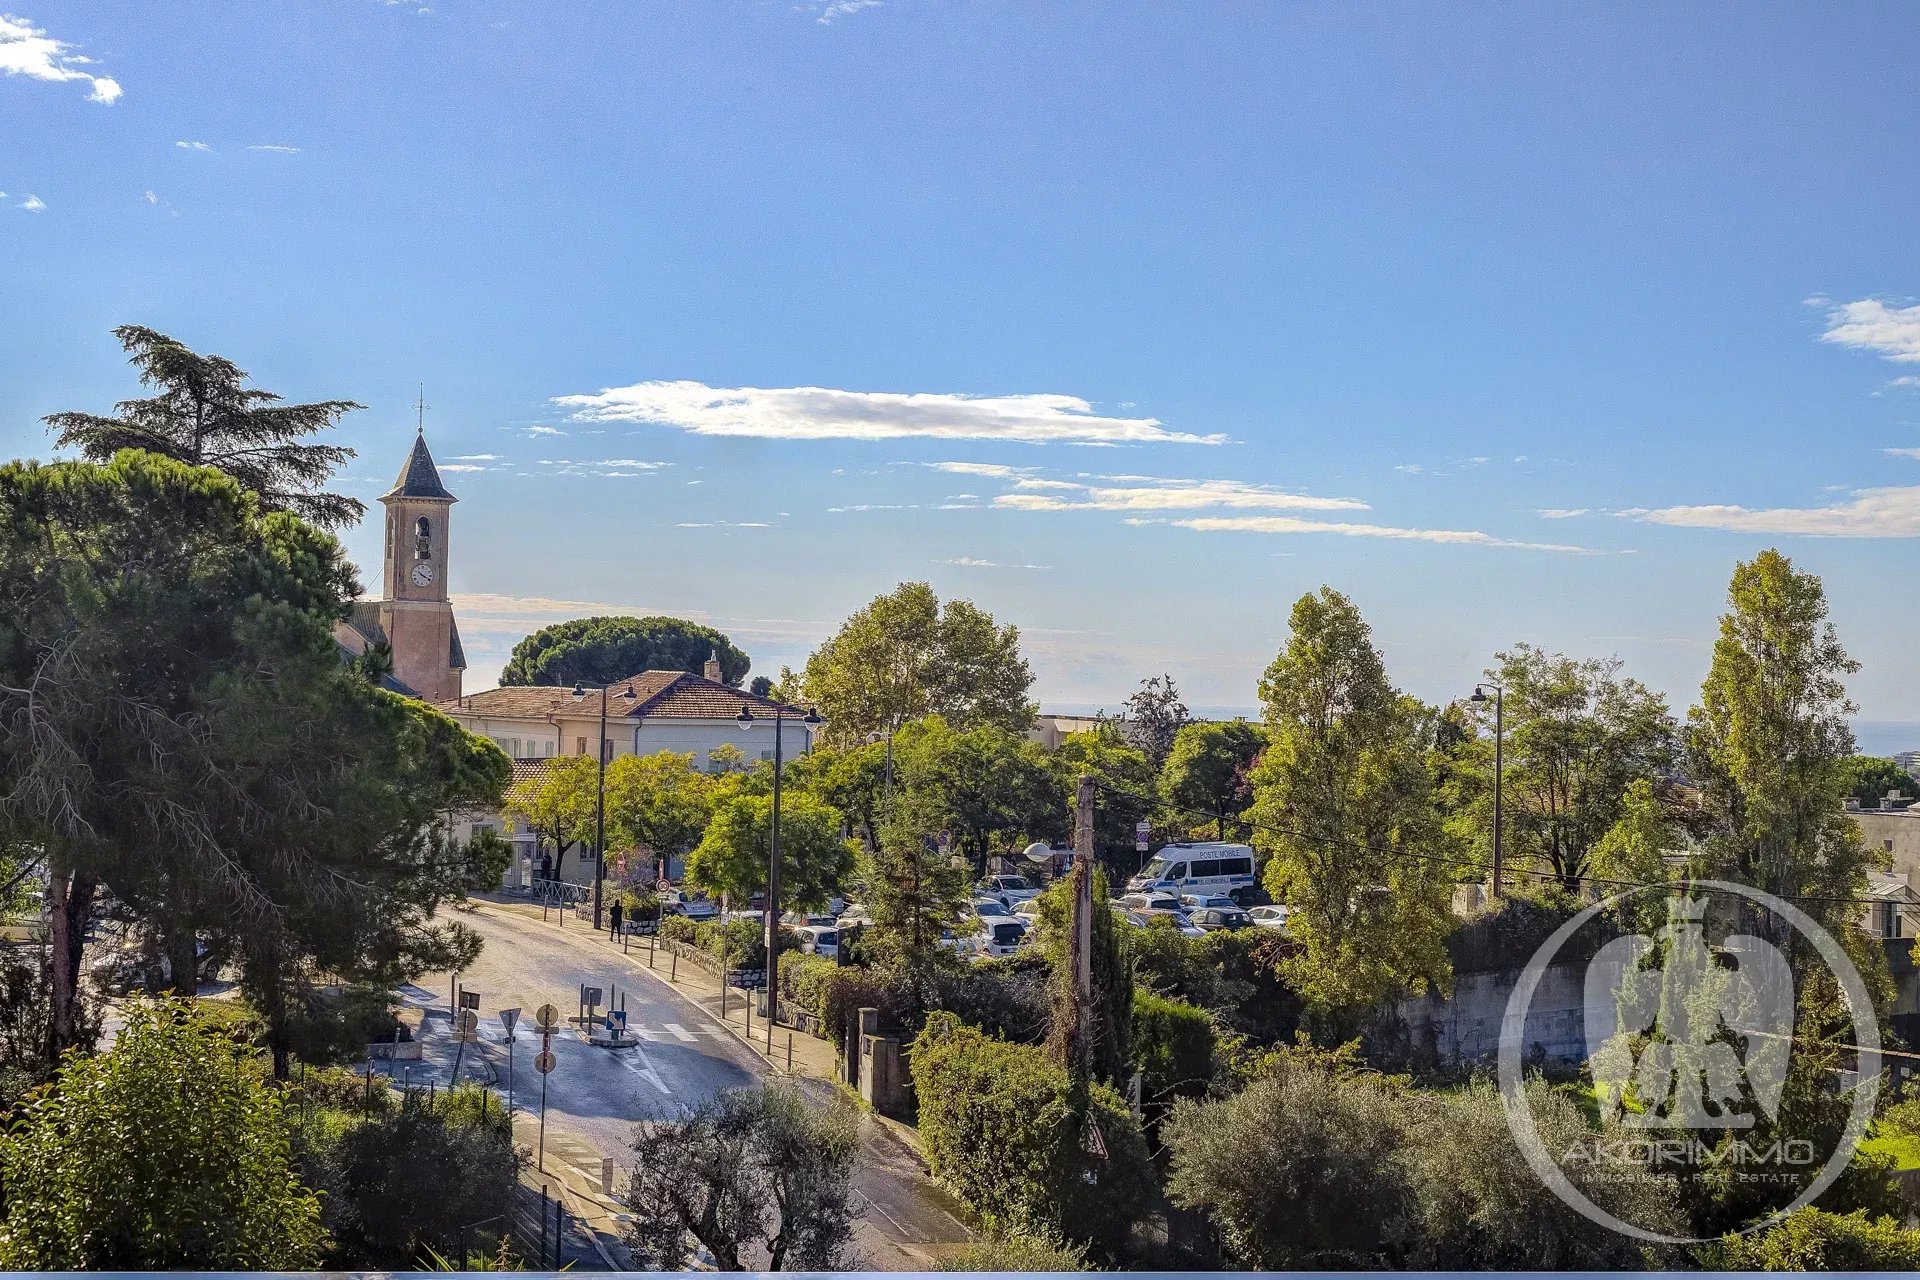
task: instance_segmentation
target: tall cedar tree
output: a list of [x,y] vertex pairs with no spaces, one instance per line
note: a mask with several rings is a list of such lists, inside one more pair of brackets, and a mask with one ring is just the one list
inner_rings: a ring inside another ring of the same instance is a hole
[[245,385],[249,375],[224,357],[198,354],[166,335],[138,325],[122,325],[113,331],[138,371],[141,383],[160,392],[151,398],[120,402],[111,418],[73,411],[49,415],[44,421],[57,432],[57,445],[76,448],[90,461],[105,462],[122,449],[141,449],[196,466],[214,466],[260,497],[266,509],[289,511],[324,528],[337,529],[358,521],[366,510],[360,501],[318,489],[355,451],[344,446],[301,443],[301,439],[330,428],[343,414],[364,407],[347,399],[289,405],[274,393]]

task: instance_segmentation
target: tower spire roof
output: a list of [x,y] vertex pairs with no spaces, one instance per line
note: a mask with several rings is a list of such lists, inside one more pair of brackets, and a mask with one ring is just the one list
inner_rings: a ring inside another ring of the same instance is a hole
[[417,434],[411,450],[392,489],[382,496],[382,500],[397,498],[431,499],[452,502],[457,500],[444,486],[424,438],[423,430]]

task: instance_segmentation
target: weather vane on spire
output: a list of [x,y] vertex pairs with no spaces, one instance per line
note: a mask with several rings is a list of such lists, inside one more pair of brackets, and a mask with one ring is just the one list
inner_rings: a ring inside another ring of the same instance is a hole
[[429,406],[424,400],[424,385],[423,381],[420,385],[419,396],[415,405],[417,412],[417,430],[419,434],[424,435],[424,413]]

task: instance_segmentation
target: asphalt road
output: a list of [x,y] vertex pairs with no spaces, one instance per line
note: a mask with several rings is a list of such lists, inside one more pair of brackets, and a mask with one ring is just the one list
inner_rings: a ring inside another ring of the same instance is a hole
[[[460,917],[487,940],[480,960],[458,977],[463,990],[480,994],[479,1045],[467,1049],[493,1067],[500,1089],[506,1088],[510,1052],[516,1104],[533,1110],[540,1104],[540,1078],[532,1066],[540,1041],[531,1029],[535,1009],[551,1002],[565,1019],[576,1013],[581,984],[624,997],[628,1027],[642,1038],[635,1049],[611,1050],[592,1046],[571,1031],[552,1037],[556,1068],[545,1080],[548,1131],[565,1131],[625,1167],[631,1164],[629,1142],[636,1119],[669,1118],[718,1091],[752,1084],[768,1073],[766,1063],[694,1003],[575,926],[565,931],[513,913],[481,908]],[[875,1270],[925,1270],[937,1259],[927,1245],[950,1245],[968,1238],[950,1199],[931,1184],[914,1152],[876,1123],[864,1125],[861,1158],[854,1180],[860,1214],[855,1243]],[[445,1032],[451,974],[427,975],[401,993]],[[429,1037],[429,1059],[413,1069],[416,1084],[427,1074],[445,1082],[451,1064],[447,1036]],[[498,1012],[516,1006],[521,1012],[515,1044],[507,1044]],[[835,1090],[828,1082],[801,1079],[802,1091],[824,1102]]]

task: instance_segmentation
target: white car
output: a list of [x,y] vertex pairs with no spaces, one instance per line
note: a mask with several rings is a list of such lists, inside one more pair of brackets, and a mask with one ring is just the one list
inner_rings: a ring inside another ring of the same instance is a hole
[[1184,895],[1180,899],[1181,909],[1190,912],[1213,908],[1225,910],[1241,910],[1241,904],[1227,894],[1201,893]]
[[972,949],[976,955],[983,956],[1000,957],[1012,955],[1018,949],[1026,934],[1026,927],[1012,916],[1001,915],[982,918],[972,938]]
[[1137,912],[1144,911],[1172,911],[1178,913],[1183,909],[1180,898],[1169,892],[1138,892],[1125,895],[1118,901],[1124,910]]
[[1030,931],[1037,927],[1039,916],[1039,907],[1037,899],[1029,899],[1015,905],[1013,912],[1014,917],[1026,925]]
[[1290,909],[1283,905],[1264,905],[1248,909],[1247,914],[1254,927],[1286,931]]
[[975,914],[983,920],[1012,919],[1013,915],[1006,905],[997,898],[987,897],[975,897],[971,903]]
[[803,953],[818,955],[828,959],[838,959],[838,930],[831,925],[808,924],[793,929],[799,940],[799,948]]
[[709,899],[699,895],[689,896],[680,891],[673,891],[661,896],[662,913],[683,915],[690,920],[697,921],[711,919],[719,914],[719,906]]
[[1037,897],[1041,891],[1021,875],[996,875],[988,878],[977,890],[978,895],[997,898],[1012,911],[1021,903]]

